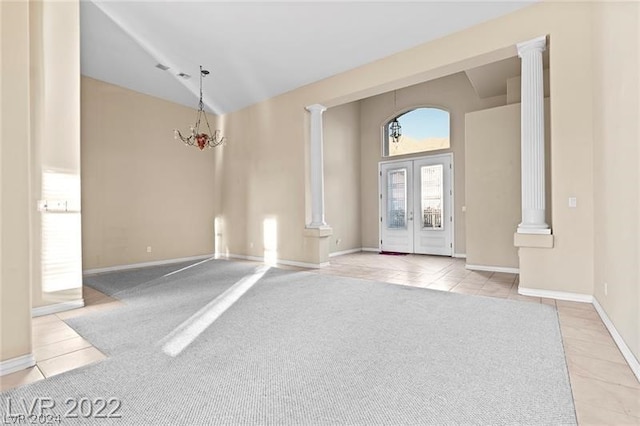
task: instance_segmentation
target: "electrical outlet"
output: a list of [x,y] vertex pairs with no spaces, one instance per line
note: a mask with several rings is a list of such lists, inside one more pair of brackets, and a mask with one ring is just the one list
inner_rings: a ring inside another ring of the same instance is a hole
[[151,253],[152,251],[152,250],[151,246],[147,246],[146,251],[147,253]]
[[339,238],[337,239],[336,240],[336,245],[340,245],[342,240]]
[[608,283],[605,282],[604,285],[604,292],[605,296],[608,296]]

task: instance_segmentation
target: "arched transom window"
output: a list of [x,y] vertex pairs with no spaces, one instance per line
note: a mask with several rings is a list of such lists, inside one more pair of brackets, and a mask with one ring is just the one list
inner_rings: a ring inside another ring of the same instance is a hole
[[383,155],[387,157],[446,149],[450,148],[450,117],[448,111],[437,108],[416,108],[392,119],[384,126]]

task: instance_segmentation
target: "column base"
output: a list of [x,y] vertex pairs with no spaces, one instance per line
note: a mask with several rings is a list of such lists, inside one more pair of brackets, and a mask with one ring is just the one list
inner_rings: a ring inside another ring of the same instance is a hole
[[546,235],[550,235],[551,233],[551,229],[549,228],[524,228],[518,227],[517,232],[517,233],[522,234],[527,234]]
[[545,219],[545,209],[523,208],[522,213],[522,220],[518,225],[517,232],[523,234],[541,234],[546,235],[551,234],[551,230]]
[[517,233],[517,231],[514,235],[514,246],[519,248],[523,247],[530,248],[553,248],[554,244],[554,239],[553,235],[549,234],[535,234]]
[[311,222],[310,224],[306,226],[306,229],[312,229],[331,228],[324,222]]
[[305,228],[303,235],[304,235],[305,257],[309,263],[316,264],[320,267],[329,265],[329,259],[330,239],[329,237],[333,235],[333,231],[331,227],[326,225],[318,227],[313,227],[310,225]]

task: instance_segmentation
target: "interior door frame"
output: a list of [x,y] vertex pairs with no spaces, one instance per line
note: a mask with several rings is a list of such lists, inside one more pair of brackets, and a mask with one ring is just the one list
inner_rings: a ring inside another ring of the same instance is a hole
[[450,197],[451,227],[450,231],[451,235],[451,258],[455,257],[455,225],[456,221],[455,208],[455,168],[453,151],[444,153],[411,157],[403,157],[395,159],[378,161],[378,185],[377,189],[378,195],[378,204],[379,208],[378,213],[378,250],[382,251],[382,246],[381,242],[382,238],[382,209],[384,208],[383,204],[381,188],[382,182],[382,165],[402,162],[427,159],[434,159],[440,157],[448,157],[450,161],[451,167],[450,174],[451,172],[451,192]]

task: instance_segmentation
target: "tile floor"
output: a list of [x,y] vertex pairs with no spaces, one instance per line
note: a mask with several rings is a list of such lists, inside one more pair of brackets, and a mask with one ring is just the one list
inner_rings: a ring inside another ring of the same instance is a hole
[[[504,298],[534,303],[543,303],[555,307],[558,312],[578,421],[582,425],[629,424],[640,425],[640,383],[633,374],[595,310],[591,304],[560,301],[550,299],[522,296],[517,293],[518,278],[517,274],[466,271],[464,260],[420,255],[392,256],[364,252],[331,258],[331,266],[310,272],[321,274],[346,276],[481,296]],[[63,320],[72,317],[103,309],[109,309],[122,303],[92,289],[84,287],[86,307],[67,312],[35,318],[33,329],[34,351],[37,363],[35,367],[0,378],[0,390],[4,390],[39,380],[103,359],[104,355],[75,333]]]
[[91,288],[84,286],[85,307],[65,312],[33,318],[32,337],[36,366],[29,369],[0,377],[0,391],[9,389],[59,374],[104,359],[104,355],[87,341],[81,337],[63,321],[65,319],[105,309],[110,309],[123,303]]

